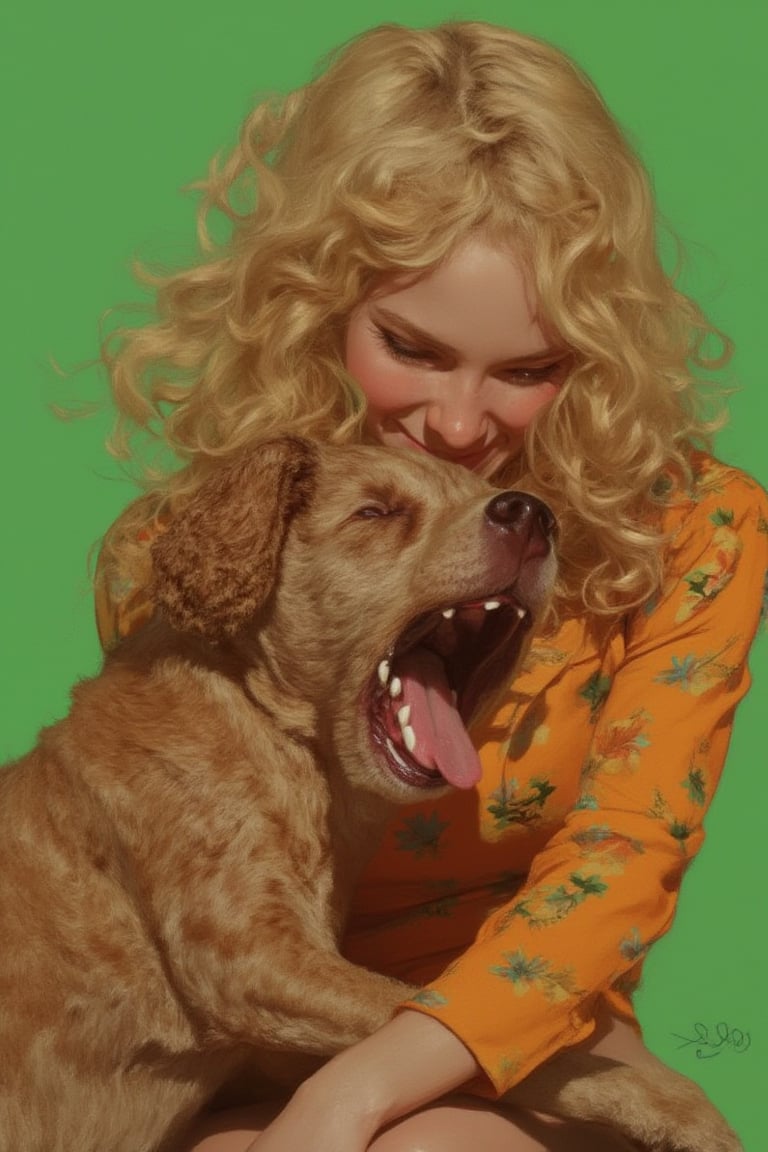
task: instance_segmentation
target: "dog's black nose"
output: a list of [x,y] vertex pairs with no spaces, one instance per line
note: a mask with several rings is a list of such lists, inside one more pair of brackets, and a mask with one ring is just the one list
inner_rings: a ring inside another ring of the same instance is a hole
[[555,517],[547,504],[531,494],[511,490],[498,493],[485,507],[485,515],[493,525],[518,532],[529,531],[538,529],[544,536],[552,536],[556,529]]

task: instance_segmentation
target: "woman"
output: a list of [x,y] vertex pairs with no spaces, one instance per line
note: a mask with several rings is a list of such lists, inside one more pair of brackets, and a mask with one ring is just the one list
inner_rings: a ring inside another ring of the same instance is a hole
[[[171,516],[223,456],[278,432],[293,431],[339,442],[358,438],[425,451],[544,497],[559,516],[561,568],[554,615],[523,673],[474,735],[485,771],[477,790],[399,814],[361,885],[344,949],[351,958],[425,987],[389,1025],[311,1077],[252,1146],[260,1152],[401,1152],[406,1149],[622,1149],[616,1135],[511,1112],[498,1099],[548,1056],[578,1043],[635,1062],[644,1055],[630,999],[646,950],[670,925],[683,870],[702,842],[701,822],[723,765],[734,708],[749,686],[745,657],[757,626],[768,555],[766,497],[754,482],[699,450],[708,433],[692,372],[709,364],[700,350],[711,329],[695,304],[678,293],[658,263],[648,179],[591,84],[569,60],[548,45],[491,25],[459,23],[426,30],[382,27],[353,40],[312,85],[251,113],[232,156],[206,181],[200,233],[207,253],[199,265],[159,281],[157,322],[122,334],[105,352],[121,417],[116,447],[125,448],[133,423],[156,434],[184,463],[127,510],[107,536],[99,574],[98,614],[105,645],[147,618],[148,549],[157,520]],[[243,1151],[281,1108],[208,1116],[188,1145],[209,1152]],[[204,223],[214,207],[231,220],[231,240],[212,244]],[[472,1093],[434,1104],[463,1085]]]

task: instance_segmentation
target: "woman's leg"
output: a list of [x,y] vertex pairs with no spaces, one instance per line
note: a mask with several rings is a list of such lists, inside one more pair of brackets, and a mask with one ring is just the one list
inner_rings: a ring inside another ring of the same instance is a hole
[[[368,1152],[472,1152],[479,1147],[484,1152],[634,1152],[635,1147],[616,1134],[600,1127],[562,1123],[532,1114],[505,1112],[488,1104],[469,1098],[456,1097],[411,1115],[397,1122],[375,1138]],[[183,1152],[245,1152],[274,1114],[276,1109],[252,1108],[210,1115],[190,1136],[191,1142]]]
[[278,1114],[285,1101],[267,1101],[257,1105],[209,1113],[201,1117],[188,1135],[188,1142],[183,1145],[180,1152],[245,1152],[255,1138]]

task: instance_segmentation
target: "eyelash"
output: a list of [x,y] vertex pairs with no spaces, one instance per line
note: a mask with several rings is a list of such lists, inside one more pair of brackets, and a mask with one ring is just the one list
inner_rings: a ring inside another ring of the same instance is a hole
[[375,327],[373,330],[376,337],[384,347],[395,359],[406,362],[426,362],[432,360],[436,354],[425,351],[418,351],[401,344],[392,333],[383,328]]
[[[410,348],[401,343],[391,332],[376,325],[373,330],[376,337],[393,359],[405,363],[428,363],[437,358],[438,354],[427,351],[422,351]],[[561,369],[561,361],[538,367],[513,369],[504,374],[511,378],[521,379],[534,383],[543,382],[553,377]]]

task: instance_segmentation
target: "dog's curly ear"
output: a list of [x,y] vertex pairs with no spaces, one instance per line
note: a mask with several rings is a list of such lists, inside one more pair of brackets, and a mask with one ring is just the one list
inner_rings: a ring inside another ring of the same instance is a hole
[[180,631],[195,632],[215,641],[236,635],[256,613],[271,593],[286,532],[293,513],[306,504],[312,492],[318,459],[317,446],[296,436],[266,442],[242,453],[212,474],[154,543],[151,550],[154,578],[151,593],[153,603],[162,609],[172,626]]

